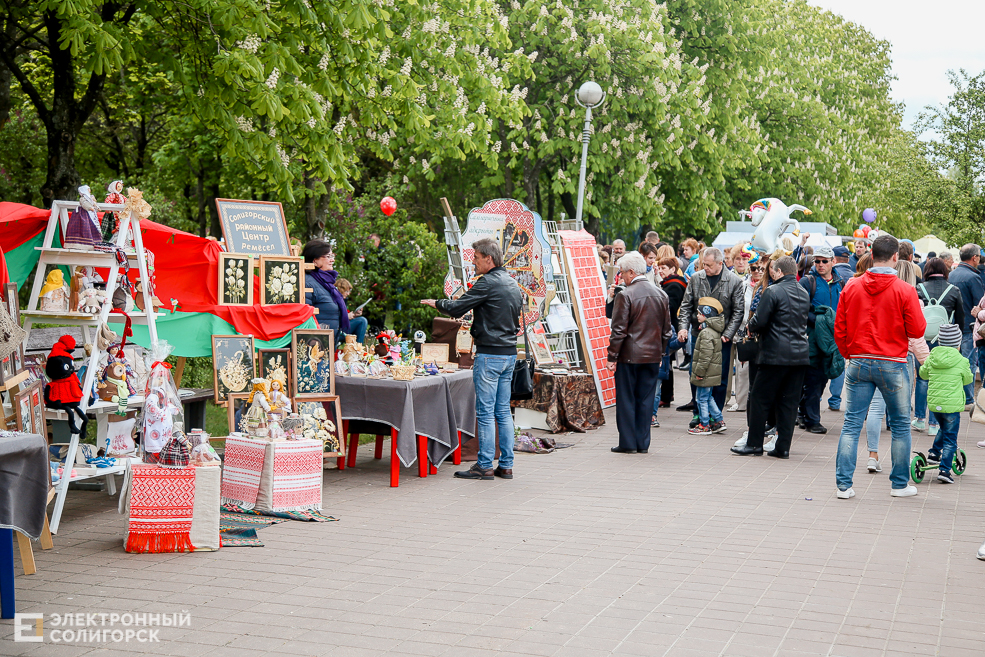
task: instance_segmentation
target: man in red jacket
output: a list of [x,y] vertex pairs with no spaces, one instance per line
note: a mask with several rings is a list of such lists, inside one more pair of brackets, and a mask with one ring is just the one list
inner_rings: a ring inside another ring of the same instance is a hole
[[892,470],[890,476],[893,497],[916,496],[917,488],[908,485],[911,440],[909,416],[911,384],[907,372],[908,338],[923,338],[927,325],[915,289],[898,278],[895,268],[899,245],[895,237],[884,235],[875,239],[871,246],[873,265],[864,275],[851,281],[841,294],[837,310],[834,331],[840,353],[846,358],[845,379],[847,409],[839,442],[836,466],[837,497],[845,500],[854,496],[852,485],[857,458],[858,441],[874,391],[877,387],[884,397],[892,435]]

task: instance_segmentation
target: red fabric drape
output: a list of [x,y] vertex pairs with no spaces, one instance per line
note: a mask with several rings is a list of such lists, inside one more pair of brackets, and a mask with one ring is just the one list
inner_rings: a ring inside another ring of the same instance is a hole
[[281,336],[313,316],[313,307],[302,304],[259,305],[259,280],[254,276],[254,299],[258,301],[252,306],[218,306],[218,256],[223,251],[218,242],[193,235],[149,220],[140,221],[144,246],[155,254],[157,297],[169,308],[173,298],[179,302],[179,310],[185,312],[208,312],[218,316],[233,325],[239,334],[251,334],[261,340],[270,340]]
[[51,211],[11,202],[0,202],[0,248],[5,252],[11,251],[36,236],[46,228]]

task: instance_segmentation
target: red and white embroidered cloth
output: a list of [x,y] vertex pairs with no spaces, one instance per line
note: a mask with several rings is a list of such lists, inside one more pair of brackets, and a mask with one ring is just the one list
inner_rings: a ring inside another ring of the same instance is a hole
[[228,437],[225,445],[221,492],[222,503],[232,503],[251,510],[255,507],[265,460],[265,448],[272,443],[246,438]]
[[164,468],[147,465],[135,465],[132,470],[129,497],[129,520],[125,549],[130,552],[168,553],[194,550],[190,540],[194,505],[196,468],[190,467],[183,469]]
[[323,462],[323,446],[321,441],[313,440],[272,442],[268,449],[257,505],[258,510],[287,511],[315,510],[321,509],[322,497]]
[[610,333],[610,324],[605,315],[606,288],[600,269],[595,238],[586,231],[570,231],[562,230],[558,232],[563,244],[572,291],[572,300],[575,306],[583,345],[590,354],[586,354],[586,364],[595,377],[597,391],[603,408],[615,405],[615,390],[614,375],[606,367]]

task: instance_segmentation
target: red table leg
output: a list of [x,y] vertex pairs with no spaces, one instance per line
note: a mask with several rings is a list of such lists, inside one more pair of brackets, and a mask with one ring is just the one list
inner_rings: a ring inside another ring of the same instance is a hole
[[437,468],[434,464],[429,462],[429,475],[436,475],[438,472]]
[[391,444],[390,457],[391,461],[390,466],[390,487],[399,487],[399,474],[400,462],[397,453],[397,430],[394,428],[391,429]]
[[426,479],[428,472],[427,437],[418,434],[417,439],[418,453],[419,473],[419,477]]
[[462,460],[462,449],[461,445],[462,437],[461,431],[458,431],[458,445],[453,453],[453,465],[460,465]]
[[375,450],[374,459],[378,460],[382,459],[384,435],[377,435],[376,438]]
[[359,434],[353,433],[349,435],[349,449],[347,457],[348,459],[348,467],[355,467],[356,458],[359,442]]
[[[348,435],[348,431],[349,421],[344,419],[342,423],[343,425],[342,432],[340,435],[340,446],[344,446],[346,438]],[[345,469],[346,465],[346,461],[345,456],[339,456],[337,459],[337,467],[340,471]]]

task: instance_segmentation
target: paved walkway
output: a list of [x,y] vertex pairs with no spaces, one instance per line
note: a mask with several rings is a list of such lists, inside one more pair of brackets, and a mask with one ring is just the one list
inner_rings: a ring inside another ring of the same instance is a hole
[[[387,461],[372,461],[372,448],[363,448],[357,469],[325,472],[325,510],[342,518],[337,524],[286,523],[260,530],[265,548],[234,548],[189,555],[128,555],[122,551],[124,520],[105,493],[72,492],[53,552],[36,551],[39,574],[15,578],[22,612],[189,612],[192,627],[160,628],[160,644],[14,644],[12,621],[0,621],[0,653],[37,656],[162,654],[198,657],[277,655],[507,657],[526,655],[565,657],[700,655],[770,656],[985,655],[985,564],[974,559],[985,532],[985,460],[973,445],[985,432],[964,420],[959,443],[969,452],[969,471],[950,487],[925,480],[916,498],[892,499],[887,474],[867,475],[862,450],[854,500],[835,499],[834,456],[841,415],[825,411],[828,436],[796,434],[790,461],[730,456],[728,449],[744,428],[741,414],[725,414],[732,428],[725,435],[694,437],[686,435],[687,414],[665,411],[648,455],[615,455],[608,450],[616,442],[612,408],[605,428],[588,434],[558,437],[576,445],[549,455],[517,455],[514,481],[475,482],[454,480],[450,464],[423,481],[404,469],[399,489],[388,489]],[[915,444],[926,448],[927,434],[916,434]]]

